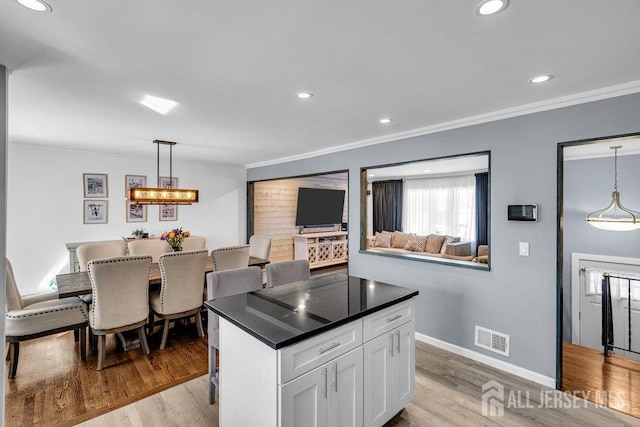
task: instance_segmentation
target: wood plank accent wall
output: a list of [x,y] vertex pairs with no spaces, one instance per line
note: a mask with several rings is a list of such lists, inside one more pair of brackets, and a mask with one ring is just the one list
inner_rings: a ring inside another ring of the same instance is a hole
[[343,222],[348,222],[348,172],[343,173],[291,178],[256,182],[253,191],[254,215],[253,222],[254,234],[272,237],[271,256],[271,262],[293,260],[294,256],[293,247],[293,235],[298,233],[298,229],[295,225],[298,187],[336,189],[346,190],[343,217]]

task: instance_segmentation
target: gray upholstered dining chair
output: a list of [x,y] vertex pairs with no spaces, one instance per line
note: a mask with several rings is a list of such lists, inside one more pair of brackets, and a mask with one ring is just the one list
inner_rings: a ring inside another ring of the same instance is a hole
[[148,280],[152,258],[147,256],[136,256],[116,257],[93,260],[88,263],[88,272],[91,283],[93,300],[90,309],[89,321],[93,334],[98,336],[98,353],[97,370],[103,370],[105,362],[105,350],[106,335],[131,330],[137,330],[141,348],[144,354],[150,353],[146,338],[145,328],[149,311],[149,284]]
[[219,271],[238,268],[248,267],[250,252],[250,245],[239,245],[237,246],[233,246],[214,249],[211,253],[214,265],[214,270]]
[[199,236],[193,236],[191,235],[184,240],[182,244],[182,250],[185,251],[197,250],[206,249],[206,238]]
[[310,268],[308,260],[294,260],[270,264],[266,264],[266,287],[269,288],[302,280],[306,280],[310,278]]
[[137,239],[128,242],[127,246],[128,246],[129,255],[137,256],[148,255],[152,257],[152,262],[157,263],[159,258],[163,254],[168,253],[172,251],[171,246],[165,240],[157,239]]
[[105,258],[119,256],[125,256],[127,252],[127,245],[125,241],[117,241],[113,242],[103,242],[82,244],[76,248],[76,256],[78,260],[79,266],[81,272],[87,271],[88,262],[95,259]]
[[262,259],[269,260],[270,256],[271,248],[271,237],[259,235],[252,235],[249,240],[250,250],[250,257],[254,257]]
[[[238,294],[251,292],[262,289],[262,280],[261,269],[256,266],[212,272],[206,274],[207,292],[207,299],[210,300]],[[215,388],[219,386],[216,376],[216,362],[219,345],[219,316],[209,310],[208,315],[209,368],[210,387],[209,390],[209,404],[215,403]]]
[[173,252],[161,255],[159,259],[159,264],[161,275],[161,289],[150,294],[150,303],[149,324],[152,330],[156,315],[164,320],[162,337],[160,349],[165,349],[171,320],[195,316],[198,335],[204,337],[201,318],[201,311],[203,302],[204,284],[204,278],[208,254],[207,249],[203,250]]
[[11,264],[7,258],[6,262],[6,303],[5,326],[5,337],[10,346],[8,356],[10,363],[8,377],[12,380],[16,375],[18,364],[20,342],[44,336],[72,330],[79,330],[80,340],[80,356],[83,361],[86,357],[86,329],[89,320],[86,302],[77,297],[73,297],[58,299],[57,292],[49,292],[22,297],[18,289]]

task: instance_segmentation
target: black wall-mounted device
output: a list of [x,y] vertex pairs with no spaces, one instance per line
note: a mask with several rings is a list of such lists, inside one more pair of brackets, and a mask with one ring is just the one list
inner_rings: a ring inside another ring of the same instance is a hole
[[522,205],[508,205],[507,216],[509,221],[524,221],[533,222],[537,221],[537,204],[524,204]]

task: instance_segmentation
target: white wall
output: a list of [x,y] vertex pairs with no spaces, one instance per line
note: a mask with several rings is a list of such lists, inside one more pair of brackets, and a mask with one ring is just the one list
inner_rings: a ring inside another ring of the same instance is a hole
[[[156,155],[150,144],[150,155],[144,158],[91,152],[61,150],[14,144],[8,144],[7,257],[11,260],[21,293],[26,294],[47,290],[49,281],[59,273],[68,271],[68,252],[64,243],[120,239],[123,235],[128,237],[135,228],[143,227],[151,234],[160,235],[163,231],[180,226],[194,234],[204,236],[209,249],[246,242],[246,172],[244,167],[179,161],[174,153],[173,174],[179,178],[179,187],[199,189],[200,203],[189,206],[179,206],[177,221],[158,221],[158,206],[148,206],[146,223],[126,223],[124,181],[126,174],[147,175],[147,185],[156,185]],[[108,224],[83,224],[83,173],[108,173]],[[168,161],[164,165],[161,158],[161,176],[164,168],[168,169]]]

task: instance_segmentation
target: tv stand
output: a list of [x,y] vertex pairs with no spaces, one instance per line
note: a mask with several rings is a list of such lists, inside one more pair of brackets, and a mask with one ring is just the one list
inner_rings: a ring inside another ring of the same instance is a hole
[[347,238],[348,232],[344,231],[332,231],[328,232],[297,234],[294,235],[294,259],[308,259],[311,269],[333,265],[342,264],[348,262],[348,243]]

